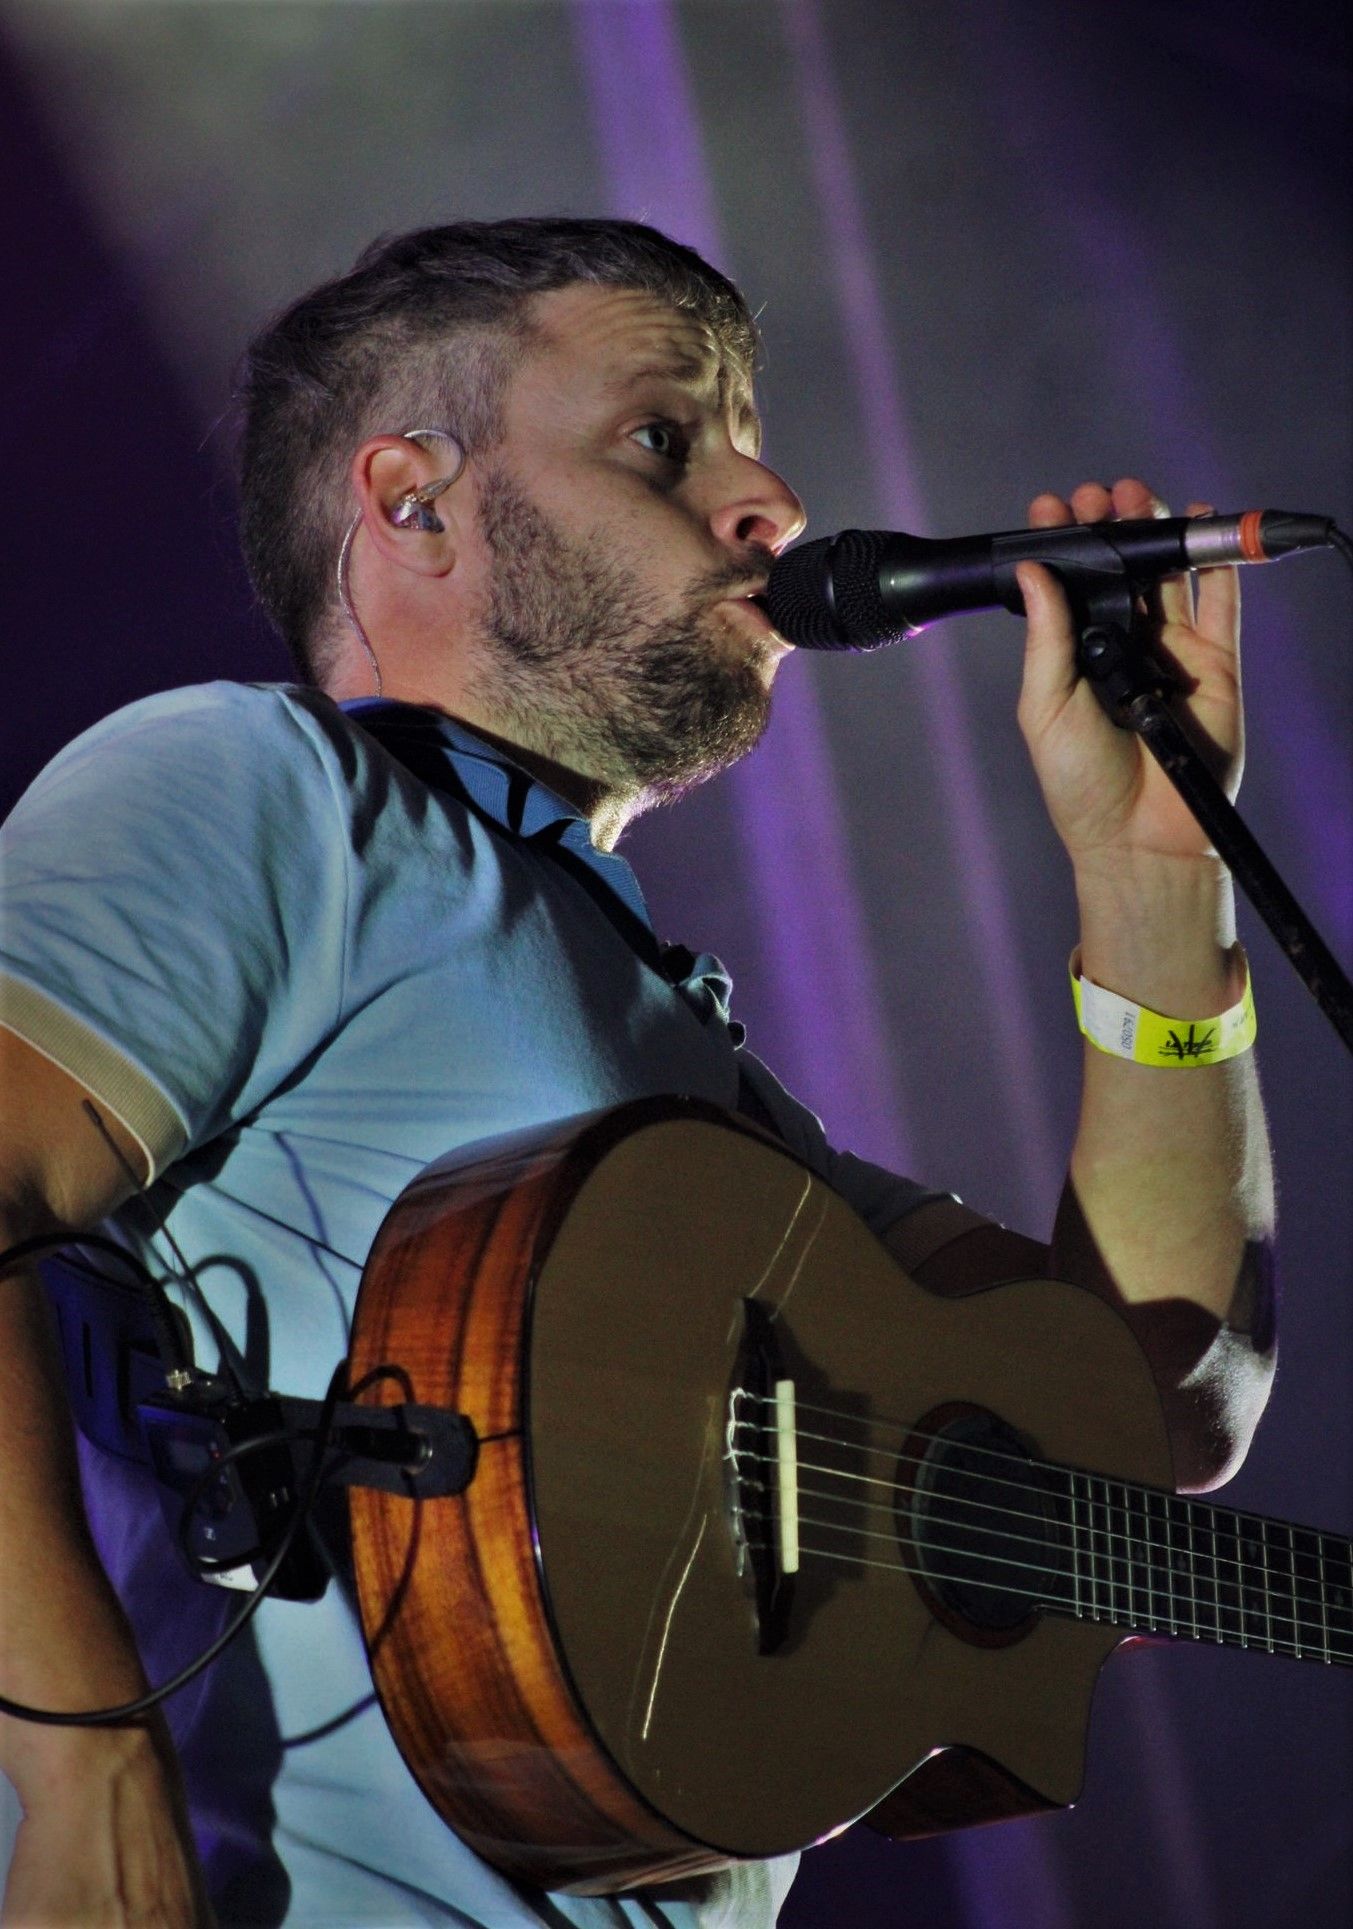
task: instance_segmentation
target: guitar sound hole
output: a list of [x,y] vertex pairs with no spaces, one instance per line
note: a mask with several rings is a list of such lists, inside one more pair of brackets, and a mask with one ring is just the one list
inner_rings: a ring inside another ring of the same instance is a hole
[[903,1452],[898,1471],[897,1508],[905,1553],[931,1606],[954,1631],[981,1639],[1013,1639],[1023,1632],[1067,1565],[1065,1546],[1054,1503],[1031,1456],[1016,1433],[991,1413],[972,1409],[934,1415],[920,1425]]

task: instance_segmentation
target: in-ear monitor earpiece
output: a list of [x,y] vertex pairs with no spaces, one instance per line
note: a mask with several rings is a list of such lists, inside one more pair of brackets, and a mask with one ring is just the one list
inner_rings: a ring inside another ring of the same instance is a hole
[[426,486],[422,489],[405,494],[390,513],[390,521],[394,526],[423,533],[440,533],[446,527],[429,504],[449,486],[449,478]]

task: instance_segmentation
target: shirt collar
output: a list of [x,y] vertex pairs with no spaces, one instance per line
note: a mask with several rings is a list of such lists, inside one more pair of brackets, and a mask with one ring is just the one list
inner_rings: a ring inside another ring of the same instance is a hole
[[458,782],[454,784],[484,816],[515,838],[556,842],[587,863],[650,932],[653,926],[636,877],[627,861],[615,853],[599,851],[592,842],[589,822],[577,809],[515,762],[507,752],[486,740],[463,723],[433,709],[374,696],[343,702],[338,707],[354,722],[368,729],[398,757],[401,744],[417,752],[416,774],[427,772],[429,765],[443,764]]
[[402,753],[415,773],[435,788],[439,767],[448,773],[447,790],[464,795],[478,812],[514,838],[563,848],[585,864],[624,907],[619,922],[623,932],[625,913],[637,920],[640,930],[630,927],[631,940],[704,1024],[716,1022],[726,1027],[735,1046],[742,1043],[743,1027],[728,1016],[731,982],[721,962],[710,953],[693,954],[682,946],[658,944],[637,878],[627,861],[615,853],[599,851],[592,843],[589,823],[578,810],[516,763],[511,756],[456,719],[429,708],[376,697],[347,701],[338,706],[346,716],[381,741],[397,759]]

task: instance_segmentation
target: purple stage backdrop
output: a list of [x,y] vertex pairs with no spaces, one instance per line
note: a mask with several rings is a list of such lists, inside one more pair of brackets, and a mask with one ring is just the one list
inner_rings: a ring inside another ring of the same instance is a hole
[[[1015,525],[1037,490],[1140,472],[1175,500],[1316,510],[1351,525],[1349,47],[1340,11],[1321,0],[1151,0],[1110,8],[1063,0],[311,0],[263,5],[104,0],[0,0],[0,132],[9,292],[0,322],[9,529],[3,807],[63,742],[113,706],[182,681],[286,676],[285,655],[252,611],[233,545],[228,403],[232,359],[259,318],[384,229],[521,212],[609,212],[650,219],[699,247],[743,284],[762,316],[769,456],[808,501],[814,534],[855,523],[938,534]],[[1064,984],[1074,925],[1069,883],[1015,731],[1020,628],[995,615],[945,624],[905,651],[787,665],[768,738],[747,764],[628,839],[662,931],[725,956],[754,1045],[824,1117],[836,1141],[945,1185],[1011,1225],[1047,1232],[1074,1119],[1080,1055]],[[899,1848],[857,1828],[808,1856],[783,1922],[871,1929],[1280,1929],[1353,1920],[1353,1684],[1347,1674],[1181,1644],[1116,1656],[1100,1682],[1082,1802],[1066,1814]],[[1263,1064],[1282,1181],[1285,1363],[1254,1453],[1226,1499],[1347,1533],[1353,1525],[1353,1085],[1337,1041],[1255,920],[1242,912],[1259,998]],[[1341,957],[1353,959],[1353,691],[1349,579],[1323,555],[1247,575],[1248,818]]]

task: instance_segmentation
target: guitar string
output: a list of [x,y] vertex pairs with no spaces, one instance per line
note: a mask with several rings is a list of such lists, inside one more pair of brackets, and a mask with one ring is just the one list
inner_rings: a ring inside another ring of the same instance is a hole
[[[917,1498],[942,1498],[935,1495],[927,1495],[914,1485],[907,1487],[883,1477],[856,1474],[800,1459],[796,1460],[797,1472],[818,1474],[883,1489],[894,1494],[905,1493]],[[947,1494],[942,1496],[946,1504],[972,1507],[999,1514],[1002,1520],[1029,1520],[1054,1529],[1063,1524],[1031,1511],[1008,1507],[993,1507],[988,1503],[961,1495]],[[878,1503],[814,1490],[814,1497],[836,1506],[857,1506],[867,1511]],[[759,1453],[753,1449],[734,1446],[729,1455],[736,1462],[746,1459],[773,1466],[778,1464],[775,1454]],[[1039,1537],[1024,1535],[1012,1531],[1010,1538],[1033,1545],[1043,1544]],[[986,1484],[1018,1487],[1018,1483],[992,1476],[982,1476]],[[918,1466],[925,1465],[923,1461],[912,1457]],[[1107,1559],[1121,1558],[1110,1552]],[[1072,1522],[1073,1535],[1079,1531]]]
[[[1132,1610],[1110,1600],[1078,1604],[1043,1596],[1032,1596],[1032,1606],[1054,1610],[1072,1608],[1075,1618],[1122,1627],[1129,1632],[1165,1633],[1169,1636],[1288,1655],[1297,1659],[1320,1659],[1332,1666],[1335,1662],[1353,1665],[1353,1646],[1340,1650],[1328,1639],[1305,1641],[1270,1630],[1249,1638],[1242,1629],[1224,1629],[1219,1621],[1213,1626],[1183,1617],[1138,1620]],[[934,1583],[937,1578],[921,1568],[896,1559],[881,1561],[867,1556],[801,1544],[800,1553],[810,1559],[832,1560],[842,1564],[904,1574]],[[970,1579],[961,1584],[968,1588],[1004,1595],[1016,1591],[1008,1584]]]
[[[1168,1502],[1180,1499],[1170,1491],[1052,1462],[1039,1462],[1028,1456],[964,1441],[959,1443],[965,1452],[1024,1470],[1039,1466],[1059,1474],[1077,1474],[1105,1485],[1115,1484],[1125,1492],[1155,1493]],[[954,1443],[952,1435],[916,1429],[912,1424],[885,1417],[876,1420],[795,1399],[795,1411],[823,1413],[839,1419],[845,1419],[872,1432],[892,1428],[909,1438],[928,1445]],[[754,1400],[774,1409],[774,1396],[761,1394],[746,1388],[733,1389],[731,1403],[741,1399]],[[797,1429],[801,1437],[810,1437],[849,1449],[857,1444],[834,1435],[809,1433],[804,1429]],[[760,1423],[739,1421],[734,1417],[733,1426]],[[1318,1532],[1310,1529],[1297,1529],[1303,1532]],[[887,1451],[881,1444],[877,1450]]]
[[[1131,1559],[1143,1549],[1165,1556],[1173,1579],[1178,1577],[1177,1562],[1204,1563],[1215,1569],[1233,1568],[1241,1578],[1236,1584],[1243,1585],[1246,1569],[1255,1565],[1255,1557],[1226,1553],[1216,1544],[1211,1550],[1189,1549],[1155,1539],[1149,1531],[1153,1523],[1148,1515],[1144,1536],[1116,1528],[1111,1519],[1103,1526],[1092,1520],[1079,1522],[1073,1516],[1077,1508],[1098,1508],[1111,1512],[1115,1504],[1112,1498],[1079,1497],[1071,1490],[1060,1494],[1031,1478],[1022,1481],[995,1474],[975,1475],[987,1485],[1012,1488],[1022,1496],[1045,1495],[1054,1508],[1071,1507],[1072,1518],[1059,1520],[1077,1539],[1095,1543],[1087,1551],[1111,1559]],[[894,1484],[884,1477],[865,1475],[799,1459],[800,1469],[855,1483],[887,1488]],[[1031,1476],[1047,1471],[1074,1476],[1077,1471],[1002,1454],[1001,1460],[1019,1467]],[[1006,1506],[990,1508],[1007,1519],[1047,1521],[1046,1515]],[[1284,1554],[1296,1559],[1296,1550],[1268,1547],[1260,1540],[1260,1557],[1265,1561]],[[1216,1543],[1219,1529],[1188,1520],[1179,1524],[1192,1534],[1206,1531]],[[1318,1585],[1318,1577],[1300,1574],[1293,1567],[1290,1578],[1292,1588]],[[845,1444],[824,1435],[797,1428],[795,1438],[821,1441],[829,1445]],[[1244,1522],[1253,1517],[1223,1513],[1213,1517],[1236,1523],[1237,1540]],[[922,1467],[927,1463],[922,1455],[898,1455],[899,1463]],[[730,1452],[774,1462],[774,1455],[755,1455],[753,1450],[732,1445]],[[756,1422],[734,1421],[733,1428],[755,1427]],[[983,1453],[987,1450],[964,1444],[964,1452]],[[1115,1553],[1112,1543],[1121,1542],[1127,1554]],[[976,1507],[990,1504],[969,1499],[962,1503]],[[1096,1475],[1081,1476],[1095,1481],[1104,1478]],[[1271,1580],[1255,1583],[1272,1588]],[[1183,1504],[1191,1509],[1193,1504],[1185,1498]],[[1127,1512],[1127,1502],[1116,1503]],[[949,1495],[950,1501],[963,1497]]]
[[[1032,1457],[964,1441],[960,1442],[965,1452],[1025,1469],[1040,1467],[1059,1474],[1078,1474],[1106,1485],[1116,1485],[1124,1491],[1158,1495],[1169,1503],[1182,1498],[1170,1490],[1052,1462],[1038,1462]],[[882,1430],[893,1430],[926,1445],[953,1443],[953,1435],[917,1429],[913,1424],[884,1416],[868,1417],[840,1409],[802,1401],[795,1398],[795,1413],[820,1413],[839,1420],[844,1419],[872,1433]],[[740,1399],[754,1400],[774,1409],[774,1396],[761,1394],[749,1388],[735,1388],[730,1397],[731,1404]],[[806,1429],[798,1429],[801,1437],[812,1437],[830,1444],[850,1448],[857,1444],[830,1434],[809,1434]],[[1296,1528],[1296,1532],[1317,1533],[1321,1530]],[[740,1422],[735,1419],[733,1424],[758,1424]]]
[[[1114,1596],[1117,1583],[1095,1584],[1088,1604],[1073,1595],[1034,1595],[1035,1605],[1072,1610],[1076,1617],[1160,1633],[1163,1622],[1168,1633],[1216,1643],[1290,1654],[1295,1658],[1320,1658],[1353,1662],[1353,1643],[1336,1655],[1328,1628],[1322,1628],[1318,1638],[1303,1639],[1300,1630],[1315,1624],[1293,1621],[1290,1635],[1269,1625],[1263,1633],[1251,1632],[1240,1626],[1223,1630],[1221,1610],[1209,1618],[1158,1614],[1148,1602],[1145,1618],[1140,1618],[1137,1606]],[[801,1544],[800,1553],[811,1558],[823,1558],[903,1573],[937,1583],[961,1577],[928,1575],[924,1567],[901,1560],[878,1561],[862,1555]],[[971,1551],[933,1544],[930,1551],[1015,1567],[1025,1574],[1049,1575],[1058,1580],[1071,1582],[1061,1571],[992,1555],[974,1556]],[[965,1577],[960,1584],[987,1592],[1007,1594],[1018,1591],[1013,1584]],[[836,1532],[858,1533],[867,1530],[845,1529],[812,1516],[800,1516],[800,1523]],[[867,1538],[893,1539],[888,1533],[872,1533]]]
[[[1214,1645],[1238,1646],[1297,1659],[1322,1659],[1329,1664],[1353,1665],[1353,1644],[1346,1650],[1334,1651],[1330,1643],[1302,1643],[1271,1633],[1248,1641],[1238,1632],[1228,1639],[1219,1626],[1215,1631],[1196,1622],[1190,1625],[1163,1630],[1174,1638],[1204,1641]],[[855,1568],[864,1567],[930,1581],[923,1569],[898,1560],[884,1561],[800,1543],[800,1553],[814,1560],[832,1561]],[[1093,1607],[1082,1609],[1078,1618],[1102,1625],[1123,1625],[1112,1610]],[[966,1581],[963,1586],[1006,1594],[1012,1590],[995,1582]],[[1056,1609],[1068,1603],[1035,1598],[1035,1606]],[[1127,1632],[1162,1633],[1160,1628],[1133,1626]]]
[[[1218,1508],[1165,1490],[1082,1469],[1072,1468],[962,1441],[963,1452],[1027,1471],[1038,1469],[1095,1483],[1104,1491],[1099,1500],[1089,1494],[1078,1502],[1074,1493],[1066,1496],[1073,1504],[1128,1507],[1131,1495],[1140,1494],[1145,1504],[1154,1493],[1164,1501],[1187,1510],[1189,1518],[1179,1524],[1190,1534],[1227,1532],[1216,1523],[1232,1523],[1238,1536],[1243,1528],[1255,1529],[1262,1562],[1299,1559],[1353,1561],[1353,1544],[1325,1531]],[[938,1444],[951,1440],[951,1436],[917,1430],[906,1423],[887,1418],[877,1421],[834,1408],[796,1400],[796,1412],[815,1412],[846,1419],[870,1431],[880,1428],[895,1429],[920,1443]],[[1186,1559],[1224,1560],[1240,1569],[1244,1564],[1238,1557],[1178,1548],[1151,1539],[1148,1531],[1145,1544],[1164,1552],[1184,1555]],[[732,1401],[743,1398],[774,1406],[773,1398],[745,1387],[733,1391]],[[816,1439],[827,1444],[851,1448],[855,1443],[797,1428],[798,1437]],[[1319,1544],[1314,1551],[1296,1548],[1295,1535],[1313,1536]],[[1289,1537],[1286,1549],[1268,1538],[1270,1526]],[[1313,1577],[1298,1576],[1294,1565],[1291,1577],[1311,1586]],[[1200,1523],[1193,1516],[1200,1510],[1214,1524]],[[1332,1554],[1324,1543],[1333,1540],[1341,1551]],[[1119,1537],[1139,1545],[1134,1536],[1123,1534]],[[757,1424],[734,1419],[733,1426]],[[1153,1525],[1147,1508],[1147,1528]],[[1118,1489],[1117,1503],[1110,1489]],[[994,1484],[1000,1478],[994,1474],[990,1476]]]
[[[1042,1551],[1047,1546],[1047,1537],[1030,1535],[999,1525],[980,1525],[943,1512],[941,1505],[973,1508],[997,1515],[1000,1521],[1035,1521],[1054,1532],[1069,1529],[1074,1544],[1068,1548],[1075,1571],[1067,1576],[1077,1585],[1115,1588],[1136,1594],[1173,1596],[1182,1579],[1174,1567],[1163,1573],[1158,1569],[1148,1576],[1134,1575],[1129,1564],[1127,1573],[1098,1574],[1095,1565],[1099,1561],[1129,1563],[1143,1543],[1114,1530],[1054,1518],[1022,1509],[996,1505],[962,1495],[924,1495],[914,1486],[906,1487],[883,1478],[867,1476],[800,1460],[797,1470],[883,1489],[895,1495],[910,1495],[937,1502],[928,1520],[961,1531],[967,1528],[977,1534],[999,1536],[1009,1543]],[[1329,1612],[1324,1612],[1320,1621],[1304,1619],[1297,1607],[1311,1607],[1309,1599],[1298,1600],[1298,1588],[1312,1579],[1293,1574],[1290,1590],[1293,1612],[1272,1607],[1275,1590],[1271,1583],[1256,1577],[1252,1585],[1263,1587],[1266,1595],[1262,1606],[1244,1600],[1241,1590],[1247,1585],[1242,1562],[1215,1552],[1190,1555],[1183,1549],[1169,1550],[1152,1541],[1145,1545],[1195,1561],[1189,1572],[1194,1613],[1198,1612],[1198,1579],[1216,1589],[1234,1587],[1240,1597],[1234,1604],[1217,1599],[1215,1612],[1272,1618],[1275,1613],[1295,1629],[1326,1627]],[[837,1509],[854,1508],[866,1517],[879,1503],[812,1489],[800,1489],[810,1497]],[[776,1456],[733,1445],[729,1453],[735,1464],[744,1460],[774,1466]],[[819,1521],[815,1524],[840,1532],[867,1532],[842,1522]],[[1019,1487],[1019,1483],[993,1476],[982,1476],[990,1485]],[[1084,1573],[1079,1557],[1083,1550],[1089,1554],[1090,1572]],[[1196,1564],[1203,1560],[1214,1570],[1211,1575],[1200,1572]],[[1221,1568],[1235,1568],[1237,1578],[1223,1579]],[[1031,1571],[1061,1574],[1062,1570],[1031,1566]],[[753,1476],[749,1483],[768,1489],[769,1483]],[[1111,1543],[1121,1541],[1128,1553],[1116,1552]],[[1343,1611],[1337,1602],[1325,1604],[1337,1613]],[[988,1558],[971,1549],[967,1551],[975,1558]]]
[[[1147,1626],[1162,1619],[1173,1621],[1188,1617],[1177,1612],[1161,1616],[1151,1596],[1163,1593],[1172,1603],[1173,1599],[1166,1591],[1129,1578],[1054,1567],[1028,1559],[1014,1559],[971,1547],[961,1548],[929,1542],[929,1550],[987,1564],[1016,1566],[1028,1574],[1051,1577],[1066,1584],[1068,1597],[1048,1604],[1066,1606],[1079,1602],[1082,1593],[1127,1596],[1126,1613],[1130,1620],[1140,1611],[1134,1597],[1146,1595]],[[1222,1602],[1218,1597],[1209,1620],[1220,1626],[1223,1615],[1263,1616],[1269,1632],[1274,1618],[1291,1627],[1294,1650],[1299,1657],[1305,1647],[1322,1648],[1329,1646],[1330,1634],[1327,1617],[1318,1622],[1305,1619],[1295,1613],[1280,1612],[1275,1616],[1270,1609]],[[1008,1543],[1023,1544],[1042,1552],[1046,1544],[1028,1536],[977,1526],[935,1511],[926,1524],[978,1534],[998,1535]],[[837,1520],[824,1520],[799,1513],[799,1524],[816,1526],[831,1532],[889,1541],[897,1540],[897,1531],[870,1529]],[[813,1489],[801,1490],[809,1498],[839,1507],[836,1497]],[[758,1476],[740,1476],[748,1484],[773,1494],[771,1483]],[[1193,1627],[1201,1630],[1204,1618],[1195,1592],[1192,1603]],[[964,1584],[1002,1591],[999,1583],[973,1580]],[[1237,1632],[1240,1645],[1250,1646],[1243,1623]],[[871,1511],[869,1502],[854,1503],[867,1519]],[[1302,1638],[1307,1629],[1314,1631],[1310,1640]],[[924,1572],[904,1567],[903,1572]],[[1254,1639],[1266,1643],[1267,1635]],[[1353,1624],[1346,1632],[1353,1638]],[[753,1456],[767,1461],[769,1456]]]
[[[1112,1512],[1113,1501],[1079,1497],[1071,1490],[1060,1494],[1032,1477],[1041,1471],[1075,1472],[1010,1456],[1032,1476],[1024,1482],[993,1474],[974,1475],[986,1486],[1010,1488],[1023,1497],[1043,1496],[1050,1503],[1051,1514],[950,1494],[943,1497],[951,1504],[985,1508],[1007,1520],[1025,1520],[1065,1529],[1094,1557],[1132,1560],[1144,1550],[1164,1556],[1172,1578],[1178,1578],[1177,1561],[1206,1561],[1210,1566],[1234,1568],[1242,1575],[1250,1561],[1220,1551],[1205,1552],[1193,1551],[1153,1538],[1149,1531],[1142,1535],[1116,1528],[1112,1522],[1077,1521],[1075,1509],[1096,1507]],[[798,1458],[798,1470],[866,1486],[892,1488],[895,1482],[884,1476],[872,1476]],[[757,1454],[753,1448],[732,1445],[730,1453],[775,1464],[774,1454]],[[842,1444],[827,1436],[797,1429],[796,1439],[821,1441],[829,1445]],[[898,1455],[899,1464],[921,1468],[928,1464],[922,1455]],[[1314,1578],[1292,1572],[1292,1581],[1297,1586]],[[844,1496],[820,1495],[840,1505]],[[1121,1542],[1126,1553],[1115,1551],[1114,1542]],[[734,1427],[747,1427],[755,1424],[739,1420]]]

